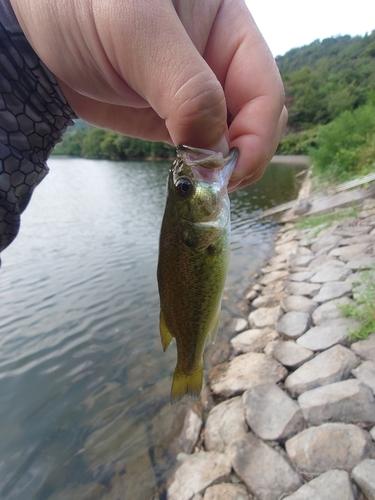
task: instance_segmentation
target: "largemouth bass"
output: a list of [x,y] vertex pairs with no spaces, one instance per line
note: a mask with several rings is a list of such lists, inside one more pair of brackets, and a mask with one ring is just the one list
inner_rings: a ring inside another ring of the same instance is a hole
[[175,337],[177,345],[177,363],[174,373],[171,392],[171,402],[175,403],[187,394],[197,398],[201,391],[203,374],[203,351],[208,335],[214,343],[219,323],[222,296],[229,263],[230,223],[230,208],[227,186],[238,158],[238,149],[232,149],[226,159],[219,153],[180,145],[177,149],[177,158],[172,165],[168,177],[166,206],[161,229],[159,250],[158,277],[161,310],[160,315],[160,333],[164,352]]

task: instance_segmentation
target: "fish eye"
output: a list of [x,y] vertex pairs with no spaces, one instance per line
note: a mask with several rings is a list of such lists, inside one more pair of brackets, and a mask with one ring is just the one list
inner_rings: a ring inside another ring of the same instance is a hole
[[192,181],[188,178],[183,177],[185,178],[181,178],[175,183],[176,191],[177,195],[182,198],[186,198],[191,194],[193,189],[193,185]]

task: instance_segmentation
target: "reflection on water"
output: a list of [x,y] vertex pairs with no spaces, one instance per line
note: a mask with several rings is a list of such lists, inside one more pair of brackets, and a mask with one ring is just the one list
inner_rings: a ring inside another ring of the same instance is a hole
[[[21,231],[16,241],[2,255],[3,266],[0,272],[0,497],[8,500],[101,499],[128,498],[146,500],[157,489],[173,459],[174,443],[173,439],[187,403],[172,407],[168,404],[171,379],[176,355],[173,346],[163,355],[158,332],[158,302],[156,276],[158,234],[164,206],[165,182],[169,165],[137,162],[119,163],[104,161],[53,158],[50,162],[51,172],[39,187],[23,217]],[[272,165],[258,184],[231,195],[233,224],[231,266],[226,286],[219,340],[227,338],[226,320],[239,314],[237,305],[254,272],[272,249],[272,236],[275,230],[272,221],[257,221],[261,209],[292,199],[295,193],[294,176],[299,167]]]

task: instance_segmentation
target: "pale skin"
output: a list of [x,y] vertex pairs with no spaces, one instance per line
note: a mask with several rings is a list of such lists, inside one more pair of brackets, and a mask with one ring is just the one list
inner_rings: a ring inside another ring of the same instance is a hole
[[284,104],[284,90],[276,64],[265,42],[243,0],[11,0],[14,11],[28,40],[41,59],[54,74],[68,102],[78,116],[96,126],[113,130],[122,134],[154,141],[163,141],[176,145],[181,144],[218,151],[226,155],[232,146],[240,149],[239,159],[229,185],[230,190],[243,187],[259,179],[264,172],[276,149],[286,124],[287,114]]

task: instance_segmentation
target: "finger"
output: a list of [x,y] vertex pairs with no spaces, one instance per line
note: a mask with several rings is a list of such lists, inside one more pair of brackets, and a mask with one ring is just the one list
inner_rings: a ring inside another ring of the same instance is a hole
[[173,144],[171,138],[163,120],[162,120],[151,107],[139,109],[127,106],[122,106],[100,102],[85,96],[73,90],[62,82],[58,82],[62,91],[77,115],[88,123],[92,125],[112,130],[121,134],[142,139]]

